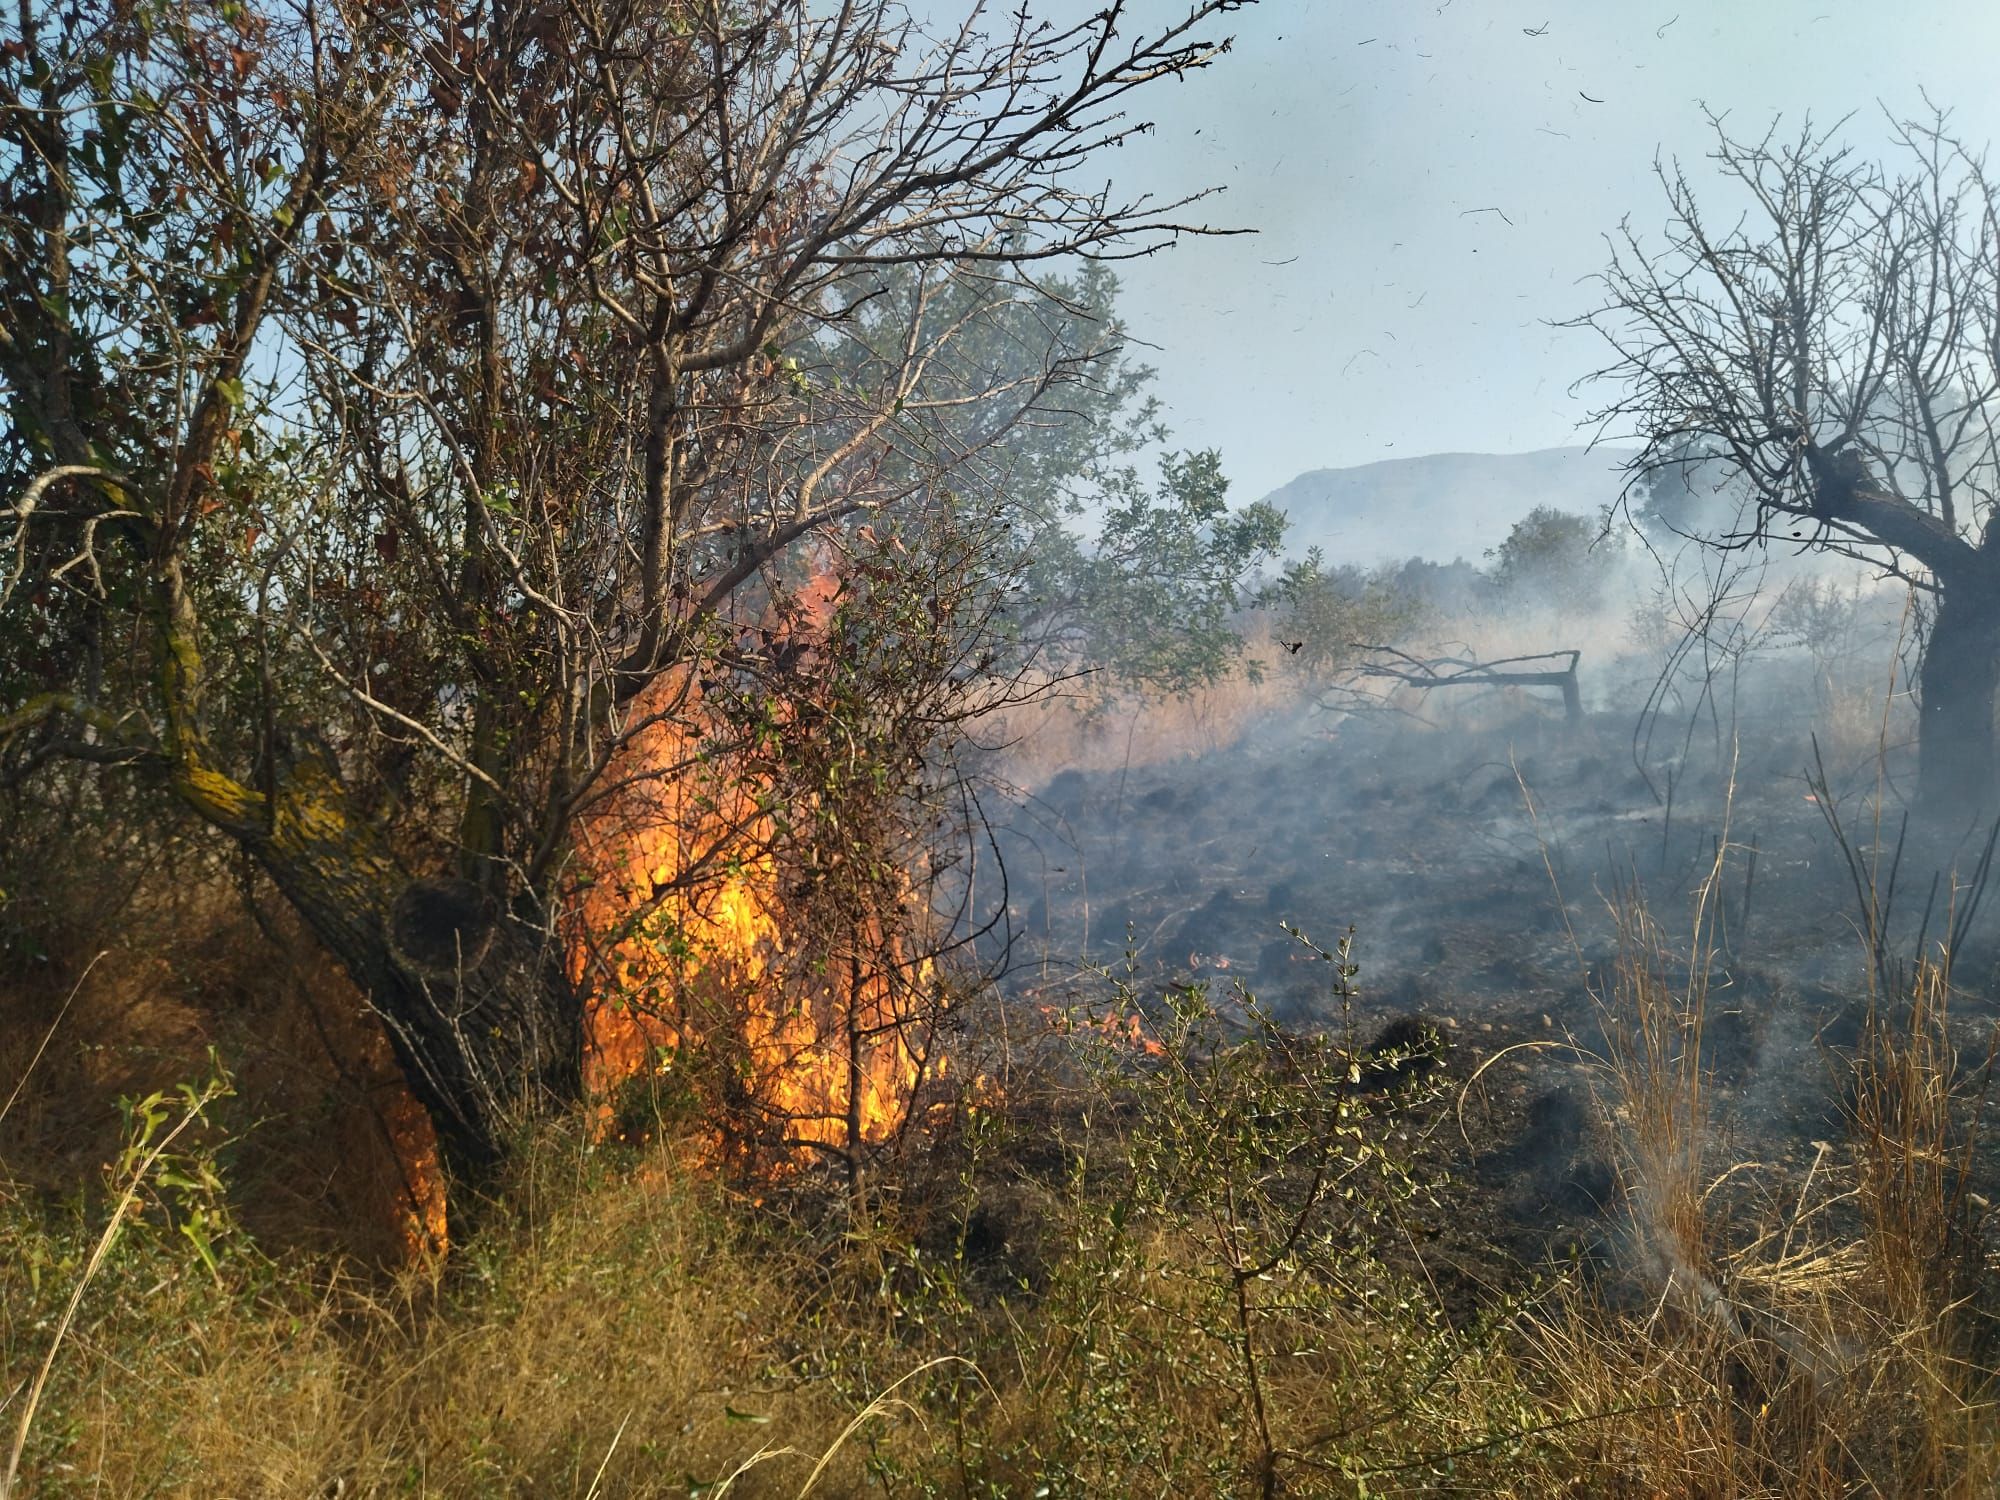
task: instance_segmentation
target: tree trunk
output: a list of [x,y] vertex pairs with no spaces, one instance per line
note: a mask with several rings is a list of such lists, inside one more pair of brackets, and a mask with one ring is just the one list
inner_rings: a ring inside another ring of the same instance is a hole
[[1991,809],[1996,784],[1995,699],[2000,680],[2000,589],[1979,577],[1942,592],[1920,670],[1919,766],[1918,805],[1927,815],[1971,820]]
[[580,1090],[582,1017],[558,954],[545,934],[520,912],[479,910],[476,887],[459,880],[408,879],[397,889],[373,888],[362,902],[350,898],[354,887],[323,861],[300,863],[257,850],[260,863],[320,940],[348,971],[383,1021],[410,1089],[429,1114],[447,1158],[459,1175],[485,1175],[502,1157],[508,1135],[520,1122],[572,1102]]
[[276,810],[266,813],[263,796],[209,770],[180,777],[182,796],[246,849],[380,1014],[411,1092],[429,1113],[447,1161],[462,1176],[483,1176],[501,1159],[508,1135],[521,1120],[576,1100],[581,1086],[581,1007],[555,942],[527,905],[501,909],[477,885],[456,877],[412,878],[351,807],[336,777],[314,761],[290,768],[272,789]]

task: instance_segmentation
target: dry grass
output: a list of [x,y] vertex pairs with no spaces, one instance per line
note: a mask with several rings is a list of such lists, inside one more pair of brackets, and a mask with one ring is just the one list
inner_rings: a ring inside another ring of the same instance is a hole
[[18,1097],[0,1124],[0,1159],[23,1185],[58,1194],[89,1175],[119,1147],[117,1099],[169,1088],[202,1072],[209,1047],[222,1050],[238,1083],[235,1123],[257,1121],[225,1151],[239,1212],[260,1240],[270,1246],[336,1251],[377,1263],[400,1255],[409,1208],[389,1127],[408,1098],[381,1027],[339,970],[317,959],[311,941],[288,916],[277,917],[269,935],[257,929],[229,880],[198,870],[186,878],[146,880],[129,905],[107,904],[90,920],[75,920],[48,961],[0,975],[0,1077],[21,1081]]
[[[780,1432],[805,1454],[828,1448],[859,1403],[777,1370],[800,1323],[810,1242],[748,1244],[720,1186],[686,1181],[665,1157],[609,1167],[576,1129],[555,1128],[525,1153],[507,1193],[450,1271],[414,1268],[384,1280],[401,1210],[393,1155],[370,1097],[390,1065],[361,1023],[359,998],[284,924],[260,932],[224,871],[178,869],[137,881],[129,903],[62,876],[99,850],[49,863],[45,956],[0,972],[0,1061],[12,1100],[0,1122],[0,1450],[9,1445],[70,1297],[81,1286],[75,1322],[60,1345],[23,1454],[19,1495],[589,1495],[685,1495],[687,1476],[717,1481]],[[183,1137],[225,1181],[229,1233],[216,1279],[174,1230],[176,1193],[149,1167],[122,1235],[105,1235],[125,1187],[118,1102],[202,1076],[210,1046],[226,1057],[238,1091]],[[794,1494],[813,1461],[785,1455],[742,1475],[733,1494]],[[838,1456],[819,1488],[852,1476]]]
[[[1027,1079],[975,1149],[958,1140],[862,1224],[832,1207],[792,1212],[683,1171],[670,1144],[597,1150],[579,1123],[554,1125],[524,1147],[510,1183],[444,1265],[373,1277],[300,1228],[330,1172],[323,1101],[338,1079],[272,1069],[229,1134],[204,1136],[253,1213],[212,1277],[172,1231],[171,1201],[151,1198],[83,1291],[27,1437],[20,1493],[57,1496],[760,1496],[1255,1493],[1255,1440],[1239,1356],[1215,1333],[1213,1229],[1156,1207],[1143,1225],[1120,1192],[1148,1123],[1136,1094],[1055,1128]],[[1979,1123],[1990,1056],[1961,1057],[1948,967],[1920,963],[1907,993],[1882,997],[1844,1074],[1849,1128],[1820,1145],[1803,1181],[1728,1155],[1715,1130],[1702,1051],[1726,834],[1681,943],[1629,892],[1614,900],[1621,949],[1604,982],[1600,1105],[1620,1143],[1625,1216],[1611,1277],[1558,1277],[1468,1329],[1451,1327],[1420,1280],[1398,1280],[1379,1260],[1362,1283],[1277,1272],[1256,1371],[1291,1495],[1982,1496],[2000,1488],[2000,1441]],[[192,884],[88,975],[0,1135],[0,1410],[9,1437],[116,1200],[97,1168],[116,1148],[110,1094],[174,1082],[210,1042],[259,1058],[311,1040],[272,1023],[300,994],[222,890]],[[1055,720],[1016,751],[1024,781],[1074,764],[1121,765],[1127,736],[1163,755],[1213,751],[1299,688],[1239,679],[1131,724]],[[64,991],[14,985],[0,1055],[19,1078],[62,1008]],[[983,1268],[968,1247],[975,1219],[1012,1237],[1017,1258]],[[108,935],[79,922],[49,970],[80,968]],[[1074,1162],[1056,1148],[1072,1125],[1092,1135]]]
[[[1707,1496],[1987,1495],[2000,1480],[2000,1415],[1993,1406],[1990,1349],[1975,1302],[1991,1290],[1944,1269],[1967,1262],[1949,1185],[1932,1176],[1917,1197],[1885,1190],[1911,1143],[1862,1136],[1851,1150],[1829,1144],[1804,1187],[1773,1190],[1761,1213],[1717,1211],[1725,1183],[1754,1173],[1753,1163],[1657,1185],[1633,1178],[1634,1241],[1652,1255],[1651,1302],[1612,1308],[1586,1294],[1572,1292],[1563,1316],[1529,1324],[1531,1378],[1555,1404],[1620,1415],[1576,1429],[1566,1453],[1595,1493]],[[1949,1222],[1954,1242],[1940,1254],[1935,1242]]]
[[[754,1254],[737,1240],[719,1190],[684,1179],[665,1154],[614,1175],[603,1171],[576,1134],[552,1134],[529,1153],[516,1192],[536,1209],[488,1230],[449,1283],[414,1269],[393,1286],[352,1280],[320,1264],[234,1265],[212,1283],[160,1233],[142,1228],[91,1288],[24,1466],[36,1494],[239,1496],[360,1495],[687,1495],[689,1479],[720,1481],[779,1433],[800,1452],[767,1460],[735,1481],[737,1495],[793,1494],[853,1413],[827,1386],[791,1376],[777,1340],[806,1326],[808,1274],[768,1247]],[[0,1340],[10,1372],[45,1345],[49,1307],[68,1294],[77,1239],[12,1222]],[[852,1466],[836,1453],[820,1485],[851,1492]]]
[[[1226,1341],[1201,1334],[1208,1231],[1166,1217],[1120,1239],[1118,1200],[1060,1174],[1036,1187],[1012,1162],[1048,1125],[1000,1122],[993,1165],[1013,1195],[975,1186],[972,1200],[1044,1244],[1032,1275],[981,1291],[963,1251],[891,1216],[868,1228],[758,1205],[681,1171],[671,1146],[593,1150],[582,1128],[552,1128],[527,1147],[504,1197],[446,1267],[370,1282],[298,1254],[272,1263],[240,1244],[212,1280],[152,1211],[126,1236],[87,1291],[24,1455],[25,1494],[677,1496],[727,1480],[738,1495],[942,1494],[1230,1493],[1252,1485],[1240,1366]],[[2000,1426],[1993,1411],[1969,1078],[1951,1044],[1948,974],[1923,969],[1916,993],[1879,1017],[1853,1066],[1851,1139],[1826,1143],[1808,1181],[1779,1186],[1756,1165],[1717,1163],[1698,1045],[1706,996],[1656,924],[1629,907],[1626,954],[1604,998],[1625,1039],[1606,1061],[1604,1101],[1622,1135],[1629,1222],[1621,1295],[1572,1279],[1485,1329],[1451,1331],[1412,1285],[1294,1287],[1269,1332],[1260,1376],[1294,1494],[1474,1493],[1730,1496],[1979,1495],[2000,1481]],[[14,1195],[0,1221],[0,1368],[12,1391],[40,1362],[105,1210]],[[1127,1123],[1107,1108],[1085,1155],[1120,1177]]]
[[[1005,778],[1024,788],[1040,788],[1064,770],[1103,772],[1169,764],[1225,752],[1239,744],[1263,722],[1303,715],[1308,731],[1333,736],[1345,711],[1357,701],[1340,687],[1351,680],[1338,673],[1326,675],[1294,662],[1271,632],[1269,622],[1258,616],[1247,628],[1244,657],[1219,680],[1181,696],[1137,695],[1107,700],[1056,691],[1006,709],[982,728],[982,738],[1005,747],[1001,765]],[[1428,621],[1420,639],[1405,643],[1418,655],[1463,653],[1473,641],[1480,655],[1490,658],[1564,648],[1596,633],[1572,620],[1531,616],[1501,617]],[[1457,730],[1537,712],[1560,716],[1560,706],[1547,693],[1513,689],[1467,694],[1430,694],[1408,687],[1372,694],[1402,722]]]
[[1846,1138],[1818,1143],[1803,1182],[1779,1177],[1766,1162],[1717,1160],[1701,1046],[1716,955],[1712,912],[1727,842],[1696,897],[1692,944],[1678,952],[1631,892],[1615,900],[1622,953],[1602,1002],[1611,1049],[1604,1063],[1606,1105],[1620,1128],[1627,1216],[1617,1306],[1578,1288],[1567,1293],[1562,1315],[1526,1325],[1531,1381],[1557,1406],[1617,1414],[1576,1428],[1564,1448],[1591,1493],[1706,1496],[1990,1495],[2000,1480],[2000,1419],[1992,1358],[1993,1275],[1983,1246],[1982,1205],[1974,1193],[1985,1076],[1964,1076],[1951,1038],[1949,970],[1920,962],[1910,992],[1872,1013],[1856,1055],[1836,1062],[1845,1072]]
[[[1063,770],[1101,771],[1157,765],[1209,755],[1236,746],[1261,718],[1298,709],[1304,687],[1297,674],[1278,668],[1260,674],[1239,663],[1221,680],[1180,697],[1132,697],[1106,701],[1055,692],[997,713],[981,730],[981,738],[1004,747],[1002,763],[1007,778],[1024,787],[1040,787]],[[1267,641],[1250,645],[1251,658],[1272,666],[1272,649]]]

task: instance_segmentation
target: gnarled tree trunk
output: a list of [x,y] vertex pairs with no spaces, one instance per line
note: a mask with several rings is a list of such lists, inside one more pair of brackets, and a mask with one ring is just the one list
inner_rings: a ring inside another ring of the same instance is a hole
[[1920,670],[1919,763],[1918,804],[1925,813],[1940,817],[1974,818],[1991,809],[1996,790],[1995,700],[2000,681],[2000,586],[1982,577],[1963,581],[1942,591]]
[[410,1090],[429,1113],[447,1159],[460,1174],[482,1175],[500,1160],[508,1133],[524,1118],[573,1101],[580,1093],[581,1009],[558,947],[533,909],[496,907],[474,884],[455,877],[412,877],[351,807],[335,775],[310,760],[277,780],[270,799],[212,770],[192,769],[174,777],[178,791],[203,817],[230,835],[255,859],[382,1017]]

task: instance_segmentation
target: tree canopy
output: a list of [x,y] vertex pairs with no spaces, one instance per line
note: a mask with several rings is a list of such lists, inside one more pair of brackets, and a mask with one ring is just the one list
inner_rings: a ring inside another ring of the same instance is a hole
[[[672,721],[713,754],[703,697],[787,694],[789,602],[812,572],[853,579],[928,547],[959,562],[925,609],[940,633],[990,615],[953,604],[1059,536],[1061,482],[1104,448],[1096,415],[1129,399],[1103,265],[1205,229],[1195,208],[1082,187],[1079,169],[1141,128],[1139,92],[1219,59],[1224,0],[1145,28],[1117,2],[1070,25],[985,13],[933,35],[890,0],[434,5],[68,1],[13,14],[0,49],[0,352],[7,420],[0,456],[0,768],[11,780],[77,760],[131,767],[238,845],[298,909],[387,1020],[404,1070],[462,1161],[491,1158],[520,1102],[575,1093],[578,1002],[560,928],[574,829],[629,781],[634,739]],[[1211,463],[1184,486],[1207,539],[1166,551],[1175,567],[1242,545],[1207,499],[1220,491]]]
[[1657,241],[1626,224],[1615,238],[1600,305],[1581,319],[1612,351],[1599,375],[1615,392],[1600,416],[1606,432],[1636,433],[1644,445],[1630,465],[1636,479],[1684,472],[1694,457],[1742,496],[1742,508],[1672,509],[1719,549],[1785,545],[1860,559],[1906,582],[1933,602],[1921,680],[1920,800],[1942,813],[1987,803],[1995,792],[1994,698],[2000,653],[2000,426],[2000,200],[1982,157],[1956,141],[1944,116],[1900,126],[1889,161],[1875,164],[1841,143],[1842,126],[1740,137],[1716,119],[1713,192],[1676,162],[1658,167],[1669,219]]

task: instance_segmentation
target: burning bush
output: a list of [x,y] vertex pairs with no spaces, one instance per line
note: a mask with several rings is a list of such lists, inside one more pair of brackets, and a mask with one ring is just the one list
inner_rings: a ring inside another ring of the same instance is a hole
[[600,1094],[643,1072],[678,1072],[703,1100],[725,1156],[770,1161],[811,1153],[837,1158],[857,1184],[865,1161],[901,1135],[925,1086],[944,1072],[940,1038],[953,998],[939,961],[968,935],[963,911],[940,915],[939,903],[968,889],[960,863],[972,801],[954,762],[956,727],[1005,691],[976,666],[996,599],[975,584],[979,542],[946,523],[912,535],[864,527],[852,552],[797,589],[775,593],[734,674],[663,679],[633,705],[645,720],[599,807],[584,820],[574,973],[590,988],[586,1080]]
[[[925,1067],[916,1011],[898,1003],[927,988],[933,969],[872,906],[827,911],[825,887],[788,847],[773,784],[743,751],[703,752],[699,732],[680,729],[662,713],[660,722],[633,738],[629,779],[604,810],[588,820],[579,843],[586,875],[573,962],[593,991],[586,1015],[585,1085],[600,1098],[646,1072],[682,1071],[704,1092],[718,1140],[731,1154],[768,1148],[783,1154],[811,1144],[850,1154],[883,1142],[900,1127]],[[816,952],[810,936],[844,919],[846,941]],[[699,689],[686,689],[675,717],[701,712]],[[650,693],[635,709],[652,713],[658,700]]]

